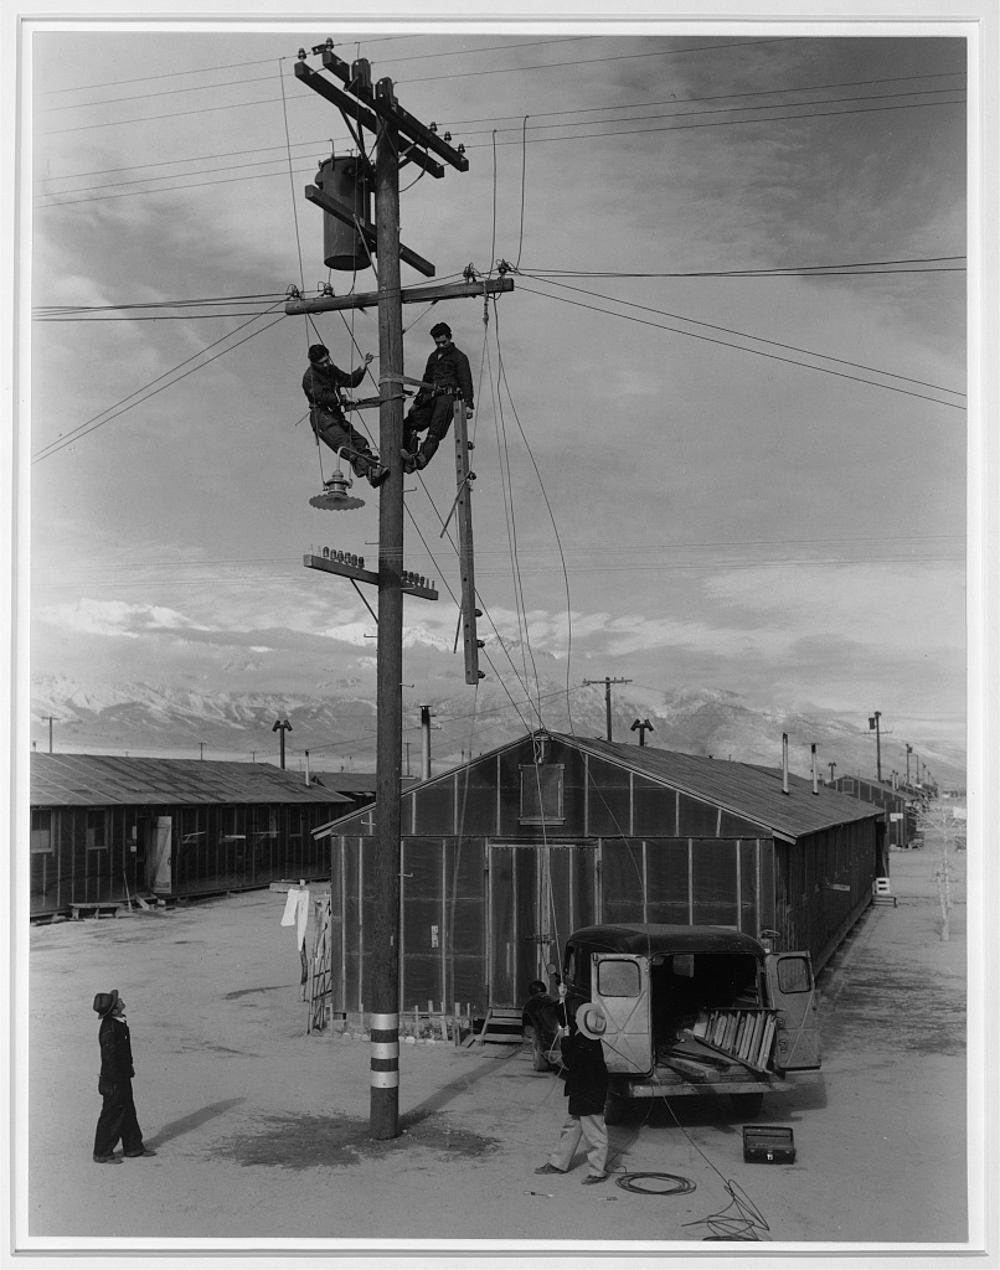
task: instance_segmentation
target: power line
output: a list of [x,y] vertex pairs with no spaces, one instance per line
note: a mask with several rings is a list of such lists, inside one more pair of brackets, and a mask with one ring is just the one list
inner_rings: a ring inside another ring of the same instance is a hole
[[[792,569],[866,567],[877,565],[961,563],[966,559],[965,554],[909,556],[897,555],[869,555],[862,558],[790,558],[774,560],[749,560],[720,558],[708,561],[638,563],[631,561],[619,564],[544,562],[520,566],[525,575],[536,577],[611,573],[617,576],[683,572],[716,574],[736,570]],[[198,578],[182,577],[154,578],[141,573],[143,587],[156,588],[172,587],[189,589],[195,587],[246,586],[246,573],[235,576],[222,573],[208,573]],[[114,582],[82,576],[70,580],[107,591],[134,589],[136,583],[135,577]],[[255,582],[287,581],[290,575],[286,571],[275,573],[260,572],[254,575]],[[508,569],[505,563],[480,570],[482,577],[508,577]],[[61,591],[66,589],[65,573],[59,582],[38,584],[42,590]],[[246,568],[238,562],[232,562],[231,568]],[[170,567],[166,561],[162,567]]]
[[589,59],[583,59],[523,67],[506,68],[502,67],[483,71],[461,72],[456,74],[440,75],[398,80],[399,85],[469,77],[473,75],[481,75],[503,73],[519,73],[523,71],[546,70],[585,65],[593,65],[624,60],[637,60],[651,57],[684,56],[700,52],[715,52],[738,48],[756,47],[774,43],[786,43],[794,37],[775,37],[757,40],[740,41],[723,44],[705,45],[695,45],[685,48],[661,49],[628,54],[619,54]]
[[[215,360],[282,321],[286,315],[282,314],[275,321],[260,329],[251,333],[228,348],[220,351],[210,358],[150,392],[146,392],[145,388],[137,390],[117,404],[124,407],[119,410],[113,406],[93,417],[64,436],[44,447],[32,456],[32,464],[48,458],[102,426],[146,401],[160,392],[208,365]],[[149,387],[197,357],[201,356],[211,348],[256,321],[256,317],[235,332],[229,333],[151,382],[144,387]],[[128,405],[122,404],[144,392],[144,396]],[[116,411],[109,415],[108,410]]]
[[[672,111],[657,115],[625,116],[621,119],[597,120],[587,121],[592,125],[601,125],[619,122],[650,122],[658,119],[673,118],[684,119],[710,115],[786,110],[796,108],[869,101],[883,101],[906,97],[950,94],[962,91],[958,88],[910,90],[898,93],[880,93],[871,95],[820,99],[816,101],[785,103],[780,102],[766,103],[755,106],[742,105],[693,111]],[[538,124],[534,126],[535,131],[572,128],[584,125],[584,121],[570,121],[562,124]],[[488,130],[463,131],[463,137],[482,135]],[[493,132],[519,132],[519,128],[511,127],[504,129],[494,129]],[[910,103],[914,105],[937,104],[933,103]],[[671,103],[681,105],[687,102]]]
[[[663,132],[791,122],[813,119],[826,119],[858,114],[963,105],[962,101],[944,102],[920,102],[843,111],[826,111],[793,115],[789,114],[767,118],[724,120],[676,125],[660,125],[650,128],[619,129],[614,131],[581,133],[572,136],[519,138],[495,142],[498,146],[527,144],[536,145],[571,142],[580,140],[631,135],[639,136]],[[152,193],[170,192],[255,179],[266,179],[283,173],[275,172],[172,186],[160,191],[141,190],[115,195],[105,195],[81,199],[66,199],[39,204],[44,208]],[[469,142],[467,149],[484,148],[493,142]],[[201,173],[180,173],[177,177],[208,175],[209,171]],[[177,116],[151,116],[149,121]],[[60,193],[74,193],[65,191],[42,197],[58,198]],[[147,122],[147,120],[126,120],[121,123]],[[341,138],[339,144],[350,144],[350,139]],[[182,114],[203,114],[203,111],[182,112]],[[86,129],[109,125],[86,125]],[[230,107],[213,107],[208,110],[227,109]],[[303,167],[296,171],[303,173],[310,169]],[[243,105],[267,104],[260,102],[240,104]],[[773,108],[779,110],[788,108],[778,105]],[[279,97],[267,101],[278,102]],[[64,131],[78,131],[83,129],[69,129]]]
[[[571,269],[521,269],[522,276],[558,284],[558,278],[727,278],[840,277],[839,269],[877,269],[884,265],[907,264],[931,264],[945,260],[964,260],[958,254],[942,257],[913,257],[895,260],[857,260],[848,264],[803,264],[765,269],[698,269],[689,272],[629,273],[610,271],[575,271]],[[271,291],[232,296],[208,296],[191,300],[158,300],[136,301],[115,305],[38,305],[31,315],[38,320],[133,310],[158,309],[183,309],[213,305],[241,304],[254,300],[266,301],[272,305],[283,298],[283,293]],[[915,269],[914,273],[935,272],[927,269]],[[614,300],[620,304],[629,304],[629,300]],[[850,275],[865,277],[863,273]],[[583,292],[595,296],[597,292]]]
[[[570,114],[601,113],[613,110],[650,109],[662,106],[677,106],[738,98],[771,96],[797,92],[827,91],[835,88],[866,87],[882,84],[967,76],[965,69],[947,72],[929,72],[911,76],[882,77],[857,81],[838,81],[813,85],[801,85],[783,88],[750,90],[744,93],[731,93],[682,98],[672,97],[664,101],[620,103],[608,106],[568,108],[560,111],[529,111],[531,118],[550,118]],[[520,115],[496,116],[468,119],[447,120],[448,126],[452,128],[478,123],[493,124],[520,119],[524,116]],[[962,91],[957,87],[951,91]]]
[[[649,271],[637,272],[633,271],[548,269],[525,266],[519,271],[538,280],[554,280],[562,278],[653,279],[664,278],[675,279],[713,277],[737,278],[741,277],[824,276],[842,276],[839,271],[876,270],[891,266],[910,265],[929,265],[965,260],[965,255],[923,258],[905,258],[813,265],[777,266],[765,268],[741,270]],[[919,269],[912,272],[939,272],[943,270]],[[950,271],[964,272],[964,268]],[[847,276],[857,276],[853,272]]]
[[552,284],[586,295],[701,326],[745,339],[749,339],[783,349],[865,370],[955,395],[965,397],[965,393],[878,368],[821,353],[816,351],[761,337],[647,306],[562,283],[552,279]]
[[[784,88],[751,90],[745,93],[719,94],[651,102],[635,102],[599,107],[576,107],[559,111],[532,111],[527,117],[538,120],[572,114],[593,114],[616,110],[650,109],[666,105],[679,106],[726,99],[782,95],[795,92],[824,91],[835,88],[870,86],[877,83],[892,83],[966,75],[966,71],[955,71],[857,81],[843,81],[813,85],[803,85]],[[283,158],[284,146],[254,148],[125,167],[90,171],[58,177],[35,178],[35,182],[76,179],[87,176],[102,175],[118,172],[263,153],[268,150],[281,150]],[[497,123],[512,119],[524,120],[523,115],[448,121],[448,127],[453,128],[479,123]],[[301,147],[326,144],[329,138],[320,138],[313,141],[305,141],[293,144]],[[579,125],[583,127],[586,121],[580,120]]]
[[[895,535],[874,534],[846,537],[705,540],[698,542],[636,542],[618,541],[612,546],[592,545],[576,548],[563,548],[566,556],[579,555],[587,559],[595,556],[621,554],[630,557],[642,552],[700,550],[735,547],[744,548],[763,548],[801,546],[819,546],[910,543],[953,541],[966,542],[966,533],[906,533]],[[150,569],[184,566],[195,567],[224,565],[243,568],[256,565],[287,564],[299,558],[285,555],[238,557],[206,557],[186,562],[171,554],[156,557],[144,553],[139,565],[133,560],[96,566],[122,572],[138,572],[144,577]],[[477,548],[476,557],[507,556],[507,549]],[[72,567],[73,580],[85,577],[89,564],[83,563]],[[547,548],[520,548],[521,556],[547,554]],[[58,573],[62,580],[66,575],[66,566],[60,565]]]
[[[497,74],[518,74],[537,70],[584,65],[594,65],[616,61],[689,54],[693,52],[714,51],[723,49],[749,47],[778,42],[784,42],[793,37],[777,37],[771,39],[710,46],[698,46],[688,49],[658,50],[639,53],[625,54],[568,62],[518,67],[503,67],[396,81],[398,85]],[[147,122],[208,112],[276,102],[280,98],[270,98],[213,107],[204,107],[198,110],[177,112],[80,126],[75,128],[53,130],[40,135],[49,136],[97,128]]]
[[[77,110],[137,100],[148,100],[154,97],[209,91],[271,80],[275,74],[254,76],[238,80],[228,80],[217,83],[197,85],[74,104],[45,107],[38,113],[49,113],[66,110]],[[380,59],[379,65],[430,59],[463,57],[487,52],[508,50],[601,37],[575,36],[484,47],[423,54],[416,54]],[[146,83],[144,79],[124,81],[115,81],[91,87],[111,87],[117,84]],[[247,65],[259,65],[276,59],[263,59],[259,62],[234,64],[236,68]],[[211,69],[200,72],[195,71],[175,72],[171,76],[204,73],[211,73]],[[277,59],[281,63],[293,60],[291,54]],[[213,69],[219,71],[235,68],[227,66]],[[151,80],[165,76],[153,76]],[[64,89],[59,92],[74,91]],[[350,45],[356,41],[347,41]]]
[[[930,401],[936,404],[964,411],[967,407],[948,402],[890,384],[884,384],[840,371],[736,344],[708,336],[602,308],[546,292],[534,290],[522,284],[519,289],[522,293],[532,294],[640,324],[763,357],[813,370],[921,399]],[[949,389],[940,389],[947,392],[954,391]]]
[[[827,111],[794,115],[788,114],[766,119],[744,119],[675,125],[666,125],[643,129],[624,129],[612,132],[581,133],[574,136],[533,138],[529,140],[529,144],[548,144],[598,138],[662,132],[751,125],[765,123],[781,123],[812,119],[835,118],[845,116],[903,110],[965,105],[964,99],[950,102],[918,102],[895,106],[875,107],[842,111]],[[488,142],[474,142],[467,145],[466,149],[483,148]],[[521,144],[519,138],[506,141],[498,141],[498,145],[508,145]],[[774,109],[787,109],[777,104]]]

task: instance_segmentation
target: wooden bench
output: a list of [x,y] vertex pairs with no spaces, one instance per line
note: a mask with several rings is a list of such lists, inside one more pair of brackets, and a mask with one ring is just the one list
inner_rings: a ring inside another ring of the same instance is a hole
[[92,915],[96,918],[107,917],[117,918],[120,905],[114,901],[109,903],[70,904],[72,920],[79,920],[86,915]]

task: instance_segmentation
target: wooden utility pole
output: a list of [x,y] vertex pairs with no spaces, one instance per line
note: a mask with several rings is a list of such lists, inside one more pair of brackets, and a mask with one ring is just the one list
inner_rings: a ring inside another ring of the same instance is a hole
[[881,759],[880,724],[881,712],[876,710],[869,718],[869,722],[870,730],[874,730],[876,734],[877,758],[877,779],[880,783],[882,779]]
[[598,685],[602,682],[605,686],[606,714],[606,739],[612,742],[611,685],[632,683],[631,679],[615,678],[606,678],[602,681],[593,681],[583,680],[584,686]]
[[[402,726],[402,647],[403,469],[397,458],[402,446],[403,412],[399,391],[380,392],[380,454],[388,460],[392,472],[382,487],[379,507],[378,592],[376,829],[374,932],[371,989],[370,1131],[377,1140],[398,1135],[399,1015],[400,790]],[[398,136],[394,127],[382,119],[376,149],[376,217],[379,282],[378,328],[381,382],[395,384],[403,372],[402,310],[400,293]],[[390,80],[378,83],[377,91],[392,93]]]
[[438,180],[445,174],[440,158],[460,172],[469,169],[463,146],[452,147],[450,133],[439,138],[435,125],[425,126],[397,103],[391,78],[372,83],[370,63],[362,57],[349,64],[335,54],[332,40],[311,50],[322,57],[323,70],[343,83],[344,89],[306,64],[306,50],[300,50],[295,77],[339,109],[363,153],[360,136],[365,128],[375,136],[375,224],[314,186],[307,187],[306,198],[353,229],[377,258],[378,292],[306,299],[294,290],[285,310],[289,315],[378,305],[379,347],[379,452],[391,473],[379,488],[379,539],[377,575],[340,553],[305,556],[305,566],[378,586],[376,831],[375,835],[373,941],[370,986],[370,1131],[377,1140],[398,1136],[400,936],[400,797],[402,738],[402,625],[404,593],[437,600],[436,590],[403,569],[403,469],[399,458],[403,436],[403,303],[495,294],[513,289],[512,279],[468,279],[464,282],[402,291],[400,277],[400,259],[430,278],[435,266],[400,242],[399,167],[410,162]]

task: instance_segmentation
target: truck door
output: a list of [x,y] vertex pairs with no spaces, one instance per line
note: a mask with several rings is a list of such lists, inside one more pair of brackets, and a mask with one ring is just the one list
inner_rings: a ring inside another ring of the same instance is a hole
[[607,1021],[607,1030],[602,1039],[605,1061],[609,1072],[639,1074],[652,1072],[653,1063],[650,1014],[649,959],[641,956],[595,953],[592,957],[592,999],[601,1009]]
[[820,1040],[815,986],[809,952],[767,953],[765,961],[770,1006],[778,1012],[778,1027],[773,1061],[774,1069],[781,1072],[818,1069],[820,1065]]

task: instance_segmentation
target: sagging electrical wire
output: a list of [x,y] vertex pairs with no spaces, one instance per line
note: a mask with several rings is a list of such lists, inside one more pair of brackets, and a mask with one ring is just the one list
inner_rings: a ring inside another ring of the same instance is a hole
[[967,396],[964,392],[949,389],[936,384],[812,350],[699,320],[588,290],[580,287],[575,287],[551,277],[544,279],[550,284],[595,298],[681,321],[725,334],[794,352],[896,379],[962,397]]
[[[622,313],[533,289],[522,285],[519,291],[541,296],[574,306],[592,310],[614,317],[710,343],[810,370],[824,373],[874,387],[910,396],[964,412],[968,407],[957,403],[949,402],[891,384],[882,383],[836,370],[832,368],[803,362],[797,359],[743,346],[695,332],[669,326],[646,319]],[[956,390],[941,388],[938,390],[959,395]]]
[[[255,316],[234,331],[229,332],[119,401],[37,451],[32,457],[32,464],[50,457],[61,450],[170,387],[253,338],[272,328],[284,319],[283,313],[274,321],[215,354],[210,358],[150,392],[146,390],[224,341],[229,339],[257,321],[260,315]],[[134,396],[140,399],[126,405]]]

